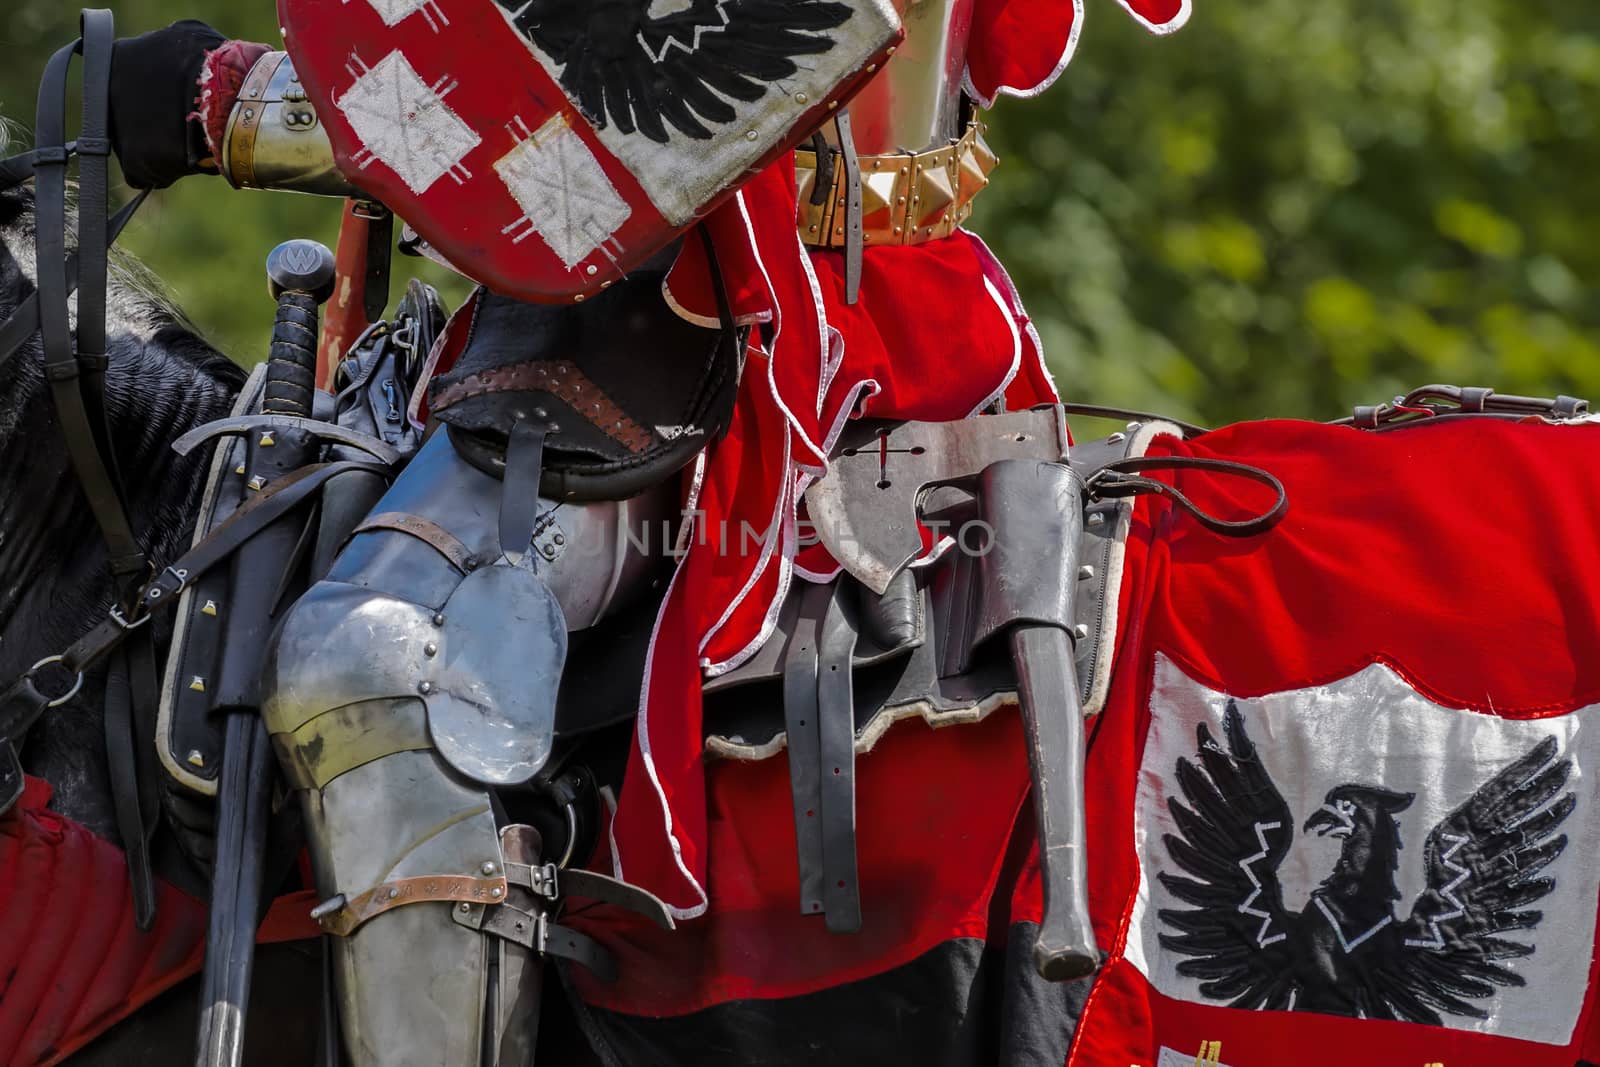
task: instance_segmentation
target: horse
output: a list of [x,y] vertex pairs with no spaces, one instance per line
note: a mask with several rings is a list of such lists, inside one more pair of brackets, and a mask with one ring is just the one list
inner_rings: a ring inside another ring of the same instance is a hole
[[[163,567],[187,548],[199,510],[207,458],[204,452],[179,457],[169,446],[178,435],[228,413],[247,376],[241,367],[204,340],[136,258],[113,251],[107,297],[108,355],[106,410],[134,533],[153,566]],[[0,673],[9,679],[77,639],[112,607],[114,592],[108,554],[61,439],[35,335],[0,367],[0,480],[9,489],[0,501]],[[105,750],[103,677],[91,676],[76,697],[43,716],[30,732],[21,754],[25,772],[53,787],[51,809],[120,847]],[[181,1061],[192,1053],[197,999],[194,979],[157,998],[70,1059],[75,1064]],[[0,321],[34,289],[33,196],[25,187],[0,193]],[[204,896],[205,876],[168,835],[157,834],[156,875],[194,895]],[[316,974],[314,951],[285,947],[261,954],[264,968]],[[314,1019],[316,1000],[274,974],[258,986],[268,999],[292,989],[293,1010]],[[294,1051],[296,1026],[263,1061],[287,1054],[309,1063],[311,1055]],[[156,621],[157,657],[164,657],[171,629]],[[282,1004],[262,1009],[262,1018],[288,1017]]]

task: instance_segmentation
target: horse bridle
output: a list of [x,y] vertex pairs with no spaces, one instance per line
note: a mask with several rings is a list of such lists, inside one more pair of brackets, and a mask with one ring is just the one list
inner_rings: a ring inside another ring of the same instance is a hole
[[[152,575],[146,554],[134,534],[117,465],[106,411],[108,248],[143,201],[147,190],[109,217],[109,105],[114,23],[110,10],[83,10],[79,40],[56,51],[45,68],[37,105],[34,149],[0,162],[0,188],[15,188],[32,176],[35,183],[35,287],[0,328],[0,367],[13,358],[36,332],[40,336],[45,374],[72,466],[108,549],[115,593],[110,618],[124,629],[114,643],[123,646],[108,675],[105,704],[107,761],[133,892],[136,923],[147,930],[154,919],[155,889],[149,849],[159,805],[150,773],[140,774],[135,722],[152,718],[160,695],[154,641],[138,610]],[[9,748],[40,710],[61,705],[79,693],[90,658],[73,656],[82,640],[65,653],[42,659],[6,692],[13,722],[2,739]],[[82,120],[77,141],[66,141],[65,121],[68,76],[74,54],[83,56]],[[78,157],[77,249],[67,254],[67,167],[73,155]],[[37,674],[59,664],[74,676],[69,689],[38,706]],[[72,329],[67,300],[77,290],[77,332]],[[0,754],[16,770],[15,750]]]

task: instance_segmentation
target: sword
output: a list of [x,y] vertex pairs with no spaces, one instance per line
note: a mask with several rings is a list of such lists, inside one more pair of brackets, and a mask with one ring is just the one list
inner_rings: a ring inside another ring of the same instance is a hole
[[[299,558],[305,515],[291,514],[270,525],[240,547],[230,577],[222,661],[213,686],[213,710],[226,715],[223,763],[217,796],[218,823],[196,1060],[198,1067],[237,1067],[241,1064],[256,930],[260,918],[264,856],[270,818],[273,754],[266,728],[257,711],[262,661],[285,579]],[[333,253],[314,241],[294,240],[276,247],[266,259],[269,290],[277,305],[259,425],[246,436],[247,493],[259,492],[274,481],[317,459],[318,437],[282,417],[309,419],[312,409],[320,305],[331,295],[334,272]]]

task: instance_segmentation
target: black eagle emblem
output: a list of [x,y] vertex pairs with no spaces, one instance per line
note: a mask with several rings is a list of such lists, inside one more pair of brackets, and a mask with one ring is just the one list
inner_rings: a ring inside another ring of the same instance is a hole
[[1188,957],[1177,965],[1178,974],[1200,980],[1200,993],[1238,1008],[1305,1011],[1441,1025],[1443,1015],[1488,1019],[1484,1002],[1500,988],[1522,986],[1525,980],[1500,962],[1532,955],[1534,946],[1504,935],[1536,928],[1544,914],[1532,907],[1553,890],[1555,880],[1541,874],[1565,849],[1568,837],[1555,833],[1576,805],[1572,792],[1562,793],[1572,769],[1571,758],[1557,759],[1557,741],[1547,737],[1476,790],[1470,798],[1435,826],[1422,846],[1427,886],[1404,919],[1395,913],[1400,836],[1396,817],[1415,797],[1373,785],[1343,783],[1330,791],[1302,829],[1342,840],[1340,858],[1298,914],[1286,910],[1276,873],[1294,840],[1294,816],[1258,757],[1236,703],[1229,701],[1225,718],[1226,751],[1204,723],[1197,727],[1198,765],[1180,757],[1175,768],[1184,799],[1167,801],[1179,832],[1162,837],[1170,856],[1183,875],[1163,871],[1156,876],[1169,893],[1192,908],[1159,910],[1162,947]]
[[835,43],[829,33],[851,18],[851,7],[833,0],[496,0],[523,34],[561,67],[559,83],[591,123],[602,129],[611,121],[624,134],[640,133],[656,142],[667,143],[669,125],[687,137],[703,140],[713,137],[711,126],[731,124],[737,115],[731,100],[754,104],[773,85],[798,73],[797,57],[826,53]]

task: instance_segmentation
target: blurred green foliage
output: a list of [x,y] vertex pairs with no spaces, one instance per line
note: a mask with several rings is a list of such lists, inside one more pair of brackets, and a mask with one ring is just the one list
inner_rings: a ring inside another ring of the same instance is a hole
[[[1037,101],[1006,101],[993,112],[991,139],[1004,160],[972,221],[1009,266],[1039,327],[1063,394],[1073,399],[1149,407],[1212,422],[1266,415],[1331,416],[1428,381],[1487,384],[1508,392],[1600,394],[1600,220],[1591,215],[1600,163],[1600,5],[1551,0],[1198,0],[1191,24],[1172,39],[1151,39],[1108,0],[1091,0],[1076,60],[1052,91]],[[296,234],[334,241],[338,205],[306,197],[235,192],[217,181],[192,179],[158,196],[127,242],[148,260],[210,336],[241,360],[259,357],[270,319],[260,265],[272,243]],[[9,0],[0,22],[0,112],[24,120],[32,111],[33,83],[50,49],[73,36],[75,10],[57,0]],[[124,35],[186,15],[204,18],[233,36],[273,39],[271,0],[114,0]]]

